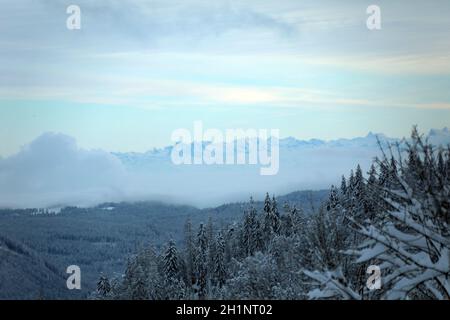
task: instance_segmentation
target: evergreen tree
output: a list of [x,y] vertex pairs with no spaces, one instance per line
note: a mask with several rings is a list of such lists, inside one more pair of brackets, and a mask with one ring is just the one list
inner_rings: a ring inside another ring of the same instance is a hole
[[354,181],[353,192],[354,206],[355,214],[360,215],[363,219],[367,211],[367,200],[365,190],[365,184],[361,168],[359,164],[358,164],[355,172]]
[[148,299],[147,288],[145,281],[145,274],[141,265],[137,263],[136,263],[133,269],[132,275],[130,279],[130,284],[129,289],[130,291],[129,296],[130,296],[132,300],[144,300]]
[[446,175],[446,170],[444,158],[443,153],[443,149],[441,148],[438,153],[438,157],[437,164],[438,171],[442,177],[445,177]]
[[233,226],[228,226],[226,231],[224,235],[226,247],[225,248],[225,260],[227,264],[230,263],[233,257],[234,252],[233,251],[233,240],[235,237],[235,231]]
[[370,168],[370,170],[368,174],[369,176],[368,181],[367,181],[369,185],[373,185],[371,186],[377,185],[377,176],[376,178],[377,173],[374,164],[372,164]]
[[257,233],[256,235],[257,229],[256,210],[253,205],[253,200],[251,197],[250,202],[250,208],[244,211],[244,221],[242,229],[242,247],[244,256],[253,255],[256,249],[257,245]]
[[448,146],[446,152],[446,156],[445,175],[444,175],[446,183],[447,182],[449,182],[450,178],[450,146]]
[[275,234],[278,235],[280,234],[281,227],[280,218],[280,214],[278,210],[278,207],[277,202],[275,196],[273,196],[272,200],[272,204],[271,215],[270,215],[272,222],[272,229]]
[[368,217],[372,219],[373,218],[378,215],[379,210],[380,206],[380,189],[379,184],[377,178],[377,173],[374,165],[372,163],[370,170],[368,174],[369,175],[366,188],[367,188],[365,196],[366,196],[366,201]]
[[285,203],[283,207],[285,213],[282,217],[282,229],[285,235],[288,237],[292,236],[294,233],[294,218],[292,213],[293,209],[291,209],[288,203]]
[[192,226],[190,218],[188,218],[185,224],[185,258],[186,274],[185,276],[187,285],[190,287],[195,283],[195,274],[194,276],[195,270],[195,246],[194,239],[192,231]]
[[380,172],[378,181],[378,185],[382,188],[388,188],[389,186],[389,171],[388,166],[385,165],[385,163],[380,163]]
[[272,205],[270,197],[268,193],[267,193],[265,198],[264,205],[263,209],[264,213],[262,228],[261,232],[263,241],[265,247],[267,246],[272,236],[273,231],[272,226],[272,217],[271,219],[272,211]]
[[295,205],[294,207],[290,209],[290,213],[289,215],[292,222],[293,228],[293,234],[296,235],[300,234],[302,230],[306,223],[307,222],[303,220],[303,213],[301,209],[297,209],[297,208]]
[[353,195],[353,191],[355,186],[355,179],[353,169],[352,171],[351,169],[350,174],[348,181],[347,192],[350,197]]
[[266,193],[265,199],[264,201],[264,205],[263,209],[265,214],[267,215],[270,214],[272,207],[271,199],[270,198],[269,193]]
[[399,185],[395,183],[397,182],[395,178],[396,177],[398,172],[397,167],[397,162],[393,156],[392,156],[390,161],[389,170],[389,183],[391,188],[395,188]]
[[355,172],[354,183],[353,191],[356,198],[361,199],[363,199],[364,195],[364,189],[365,185],[364,184],[364,180],[362,172],[362,170],[359,164],[358,164]]
[[201,222],[197,236],[197,256],[196,261],[197,285],[198,295],[200,299],[204,299],[207,294],[207,278],[208,274],[207,265],[207,256],[208,244],[206,228],[204,226]]
[[281,228],[280,216],[279,213],[276,200],[273,195],[272,201],[267,193],[264,207],[264,211],[265,215],[264,214],[263,231],[262,230],[263,237],[263,241],[266,247],[269,243],[273,236],[280,234]]
[[215,265],[214,261],[216,253],[215,254],[216,248],[216,242],[214,238],[214,226],[211,215],[208,219],[208,222],[206,227],[207,241],[207,247],[208,245],[207,254],[208,264],[207,269],[210,270],[214,270],[214,265]]
[[106,298],[109,294],[111,291],[111,285],[109,280],[106,276],[102,275],[99,279],[97,283],[97,293],[100,298]]
[[174,241],[170,239],[168,246],[166,250],[163,258],[164,264],[164,272],[166,277],[170,279],[174,279],[177,278],[179,270],[178,261],[177,249]]
[[163,268],[163,262],[152,247],[148,247],[143,251],[136,256],[136,261],[142,266],[143,270],[143,275],[147,292],[147,298],[152,300],[156,299],[160,299],[164,297],[163,288],[163,280],[165,277],[161,275],[159,267]]
[[241,239],[242,241],[242,247],[243,255],[246,256],[252,255],[253,253],[252,248],[253,250],[252,241],[253,243],[252,234],[252,225],[255,223],[252,218],[249,211],[244,211],[244,223],[242,227],[242,235]]
[[223,237],[221,233],[219,232],[217,236],[216,243],[216,249],[214,263],[215,261],[215,266],[214,270],[215,278],[219,287],[221,287],[225,284],[227,273],[226,275],[225,254],[225,242]]
[[272,198],[272,205],[271,212],[278,217],[280,216],[278,209],[278,205],[275,197],[274,195]]
[[342,175],[340,191],[342,197],[343,196],[347,195],[347,185],[346,180],[344,175]]
[[252,222],[250,226],[251,241],[250,250],[251,255],[255,253],[257,251],[263,250],[263,241],[261,233],[260,219],[259,219],[256,207],[255,206],[253,198],[251,196],[250,200],[249,213],[250,221]]
[[338,194],[334,185],[332,185],[331,188],[329,197],[327,205],[327,210],[330,211],[334,210],[339,204],[339,199]]

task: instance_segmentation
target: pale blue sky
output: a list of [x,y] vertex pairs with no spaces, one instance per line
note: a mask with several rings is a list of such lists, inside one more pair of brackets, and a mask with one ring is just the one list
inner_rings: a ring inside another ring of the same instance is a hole
[[[368,131],[381,132],[391,136],[407,136],[412,125],[417,123],[423,131],[450,125],[450,4],[448,0],[424,1],[304,1],[294,0],[212,1],[168,0],[160,1],[116,0],[86,1],[2,0],[0,16],[0,156],[8,156],[42,133],[48,131],[62,132],[75,137],[81,147],[120,151],[141,151],[170,144],[170,133],[178,127],[192,128],[193,120],[203,120],[205,127],[228,128],[279,128],[281,136],[328,139],[366,135]],[[382,31],[369,31],[366,27],[366,7],[371,4],[379,4],[382,15]],[[80,5],[82,13],[82,29],[77,31],[66,30],[66,7],[70,4]]]

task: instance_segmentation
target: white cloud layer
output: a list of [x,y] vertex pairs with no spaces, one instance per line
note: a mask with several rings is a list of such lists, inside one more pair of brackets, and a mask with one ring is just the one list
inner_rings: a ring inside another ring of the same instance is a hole
[[77,204],[86,205],[94,202],[120,198],[126,173],[120,161],[112,155],[106,152],[98,150],[87,151],[78,148],[74,139],[63,134],[45,133],[26,146],[17,154],[0,161],[0,206],[16,206],[20,207],[56,205],[61,204]]
[[[281,139],[280,144],[280,170],[276,176],[259,176],[259,165],[210,166],[206,165],[172,165],[170,158],[170,148],[140,153],[111,154],[100,150],[85,150],[78,148],[74,139],[63,134],[47,133],[37,138],[15,155],[0,160],[0,207],[55,207],[67,205],[91,205],[109,201],[159,200],[204,206],[217,205],[229,201],[245,200],[251,195],[260,197],[266,192],[279,194],[304,189],[322,189],[338,183],[342,174],[346,175],[359,164],[367,171],[373,159],[379,152],[375,135],[371,134],[364,138],[342,139],[326,142],[319,140],[302,141],[291,138]],[[448,129],[430,131],[431,141],[436,144],[450,144],[450,134]]]

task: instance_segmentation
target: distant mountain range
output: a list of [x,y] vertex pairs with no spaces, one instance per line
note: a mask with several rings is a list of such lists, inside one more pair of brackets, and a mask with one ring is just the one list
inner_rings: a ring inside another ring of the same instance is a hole
[[[278,175],[262,177],[258,173],[259,165],[229,166],[221,166],[217,165],[205,166],[186,165],[174,166],[171,162],[170,155],[172,147],[156,149],[143,153],[114,153],[121,161],[127,169],[139,176],[146,176],[160,183],[159,193],[172,196],[179,201],[203,205],[215,205],[221,202],[242,200],[251,195],[261,198],[266,191],[279,194],[300,190],[313,189],[317,190],[329,188],[333,184],[339,183],[341,175],[347,175],[359,163],[366,172],[375,157],[380,154],[379,141],[383,147],[401,140],[370,132],[367,136],[350,139],[340,139],[327,141],[315,139],[307,140],[301,140],[291,137],[280,139],[280,169]],[[450,133],[447,127],[441,130],[432,129],[428,134],[429,141],[436,145],[446,145],[450,143]],[[198,195],[207,195],[200,200]],[[167,186],[162,182],[169,182]]]
[[[217,205],[227,202],[246,200],[251,195],[260,200],[266,192],[284,194],[299,190],[313,190],[328,189],[330,185],[339,183],[341,175],[346,175],[359,164],[366,173],[374,157],[380,154],[378,139],[383,144],[401,141],[381,134],[370,133],[364,137],[326,141],[317,139],[301,140],[290,137],[280,140],[280,161],[278,174],[273,176],[260,176],[260,165],[174,165],[170,157],[172,146],[143,153],[111,153],[100,150],[86,150],[78,148],[75,139],[62,134],[46,133],[37,138],[15,155],[0,160],[0,207],[62,207],[68,205],[80,205],[89,206],[104,202],[151,200],[160,200],[171,203],[182,203],[204,207]],[[429,141],[436,145],[446,145],[450,143],[450,134],[448,128],[439,130],[433,129],[428,134]]]
[[[384,145],[387,143],[392,143],[401,141],[401,139],[395,138],[390,138],[381,133],[374,133],[370,132],[364,137],[359,137],[348,139],[343,138],[334,140],[322,140],[318,139],[300,140],[293,137],[284,138],[279,140],[279,146],[285,150],[307,148],[319,148],[323,147],[338,148],[352,147],[357,148],[378,148],[378,140]],[[122,159],[120,160],[125,164],[131,166],[147,165],[158,159],[170,160],[170,154],[172,150],[173,146],[168,146],[164,148],[156,148],[143,153],[131,152],[124,153],[116,152],[111,153]],[[450,141],[450,130],[446,127],[442,129],[431,129],[426,136],[433,145],[447,145]]]

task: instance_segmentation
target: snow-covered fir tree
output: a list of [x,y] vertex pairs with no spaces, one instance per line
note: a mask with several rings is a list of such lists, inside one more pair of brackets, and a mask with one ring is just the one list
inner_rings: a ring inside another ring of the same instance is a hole
[[208,239],[206,229],[203,223],[200,224],[197,236],[197,253],[195,261],[196,261],[196,287],[197,293],[200,299],[204,299],[207,295],[208,273],[208,259],[207,261],[208,253]]
[[102,275],[99,279],[97,283],[97,296],[102,299],[106,299],[109,295],[111,291],[111,285],[109,280],[106,276]]
[[168,244],[168,246],[164,254],[163,260],[164,262],[164,272],[167,278],[172,278],[173,279],[177,278],[179,273],[178,256],[177,249],[174,241],[170,240]]
[[225,241],[221,233],[219,232],[216,239],[216,249],[214,261],[214,272],[215,280],[218,286],[221,287],[225,284],[227,275],[226,271],[225,250]]

